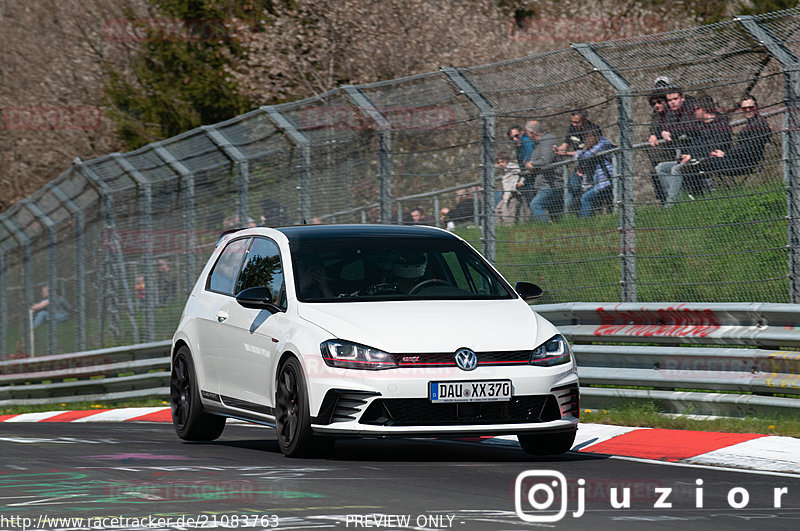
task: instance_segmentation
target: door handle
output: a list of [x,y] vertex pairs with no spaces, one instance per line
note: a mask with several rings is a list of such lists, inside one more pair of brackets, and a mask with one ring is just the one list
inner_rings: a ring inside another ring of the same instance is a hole
[[217,316],[218,322],[223,322],[229,317],[228,313],[223,311],[219,311],[218,313],[217,311]]

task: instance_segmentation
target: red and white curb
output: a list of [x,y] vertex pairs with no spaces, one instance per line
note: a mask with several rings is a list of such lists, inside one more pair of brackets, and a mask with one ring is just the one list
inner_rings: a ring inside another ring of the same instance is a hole
[[[673,462],[740,468],[787,473],[800,473],[800,438],[744,433],[729,433],[629,427],[580,423],[573,451]],[[1,422],[171,422],[170,407],[145,407],[102,410],[61,411],[29,413],[13,415],[0,415]],[[518,445],[515,435],[484,438],[468,438],[485,444]]]

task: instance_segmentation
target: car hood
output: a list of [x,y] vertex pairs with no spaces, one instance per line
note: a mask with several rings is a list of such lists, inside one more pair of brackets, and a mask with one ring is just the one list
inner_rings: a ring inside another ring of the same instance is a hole
[[416,352],[455,352],[458,348],[466,347],[476,351],[498,351],[532,349],[557,333],[553,325],[539,316],[521,299],[507,300],[465,301],[397,301],[300,304],[298,312],[300,317],[326,330],[335,338],[351,341],[393,353]]

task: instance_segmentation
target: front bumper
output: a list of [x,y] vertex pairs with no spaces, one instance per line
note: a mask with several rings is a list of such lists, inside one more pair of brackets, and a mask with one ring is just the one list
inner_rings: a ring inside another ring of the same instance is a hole
[[[527,432],[554,432],[575,430],[579,419],[579,395],[577,375],[571,365],[556,367],[539,367],[527,366],[479,368],[473,371],[401,369],[378,371],[347,371],[344,378],[327,378],[311,379],[312,401],[312,428],[317,434],[344,436],[404,437],[417,436],[455,437],[460,436],[516,434]],[[428,395],[430,382],[509,379],[512,383],[512,399],[504,402],[432,403]]]

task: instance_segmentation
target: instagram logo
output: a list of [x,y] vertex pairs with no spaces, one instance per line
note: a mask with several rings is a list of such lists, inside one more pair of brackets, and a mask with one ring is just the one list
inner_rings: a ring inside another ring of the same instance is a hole
[[[561,473],[554,470],[531,470],[520,473],[516,478],[514,493],[516,515],[525,522],[558,522],[566,515],[568,495],[566,477]],[[579,495],[578,504],[578,510],[572,515],[577,518],[584,513],[584,497]],[[586,480],[580,479],[578,482],[582,487]]]

